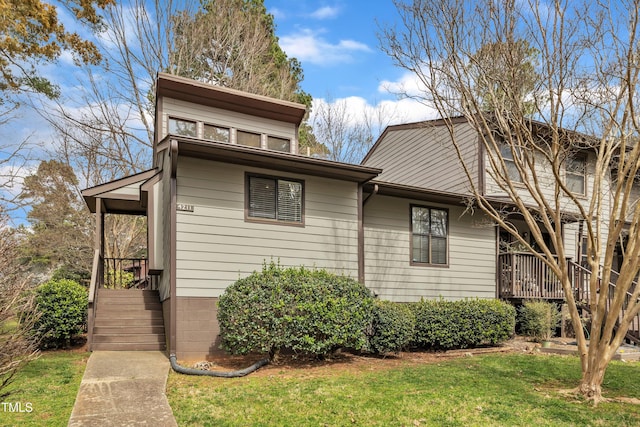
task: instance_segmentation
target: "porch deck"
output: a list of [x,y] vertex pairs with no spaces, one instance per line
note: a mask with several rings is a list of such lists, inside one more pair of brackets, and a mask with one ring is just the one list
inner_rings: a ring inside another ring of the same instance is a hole
[[560,300],[564,299],[564,293],[561,283],[557,277],[540,258],[530,253],[505,253],[498,256],[498,280],[499,298],[508,299],[537,299]]

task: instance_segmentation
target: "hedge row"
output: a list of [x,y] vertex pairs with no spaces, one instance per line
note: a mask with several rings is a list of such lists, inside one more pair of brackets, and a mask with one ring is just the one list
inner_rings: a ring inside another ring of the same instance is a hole
[[416,331],[413,343],[416,347],[442,349],[465,348],[475,347],[483,345],[495,345],[507,340],[514,334],[516,313],[515,308],[509,304],[498,300],[487,300],[473,299],[453,301],[448,301],[442,300],[425,300],[410,305],[416,317]]
[[398,351],[410,347],[445,349],[497,344],[506,340],[513,334],[515,326],[515,308],[498,300],[431,301],[403,304],[375,300],[368,289],[356,281],[347,277],[334,275],[323,270],[311,270],[303,268],[282,268],[272,262],[258,272],[239,280],[225,290],[219,301],[218,317],[223,348],[233,354],[268,353],[273,357],[281,351],[289,351],[324,356],[339,348],[345,348],[382,354]]

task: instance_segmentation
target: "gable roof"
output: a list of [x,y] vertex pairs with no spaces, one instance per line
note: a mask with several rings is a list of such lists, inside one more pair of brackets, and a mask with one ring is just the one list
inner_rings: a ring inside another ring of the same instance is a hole
[[[440,119],[399,125],[388,126],[360,164],[384,169],[376,179],[379,183],[386,182],[395,187],[400,186],[415,189],[424,189],[444,194],[465,196],[470,195],[468,180],[451,141],[451,135],[444,119]],[[450,119],[454,125],[453,130],[461,148],[461,153],[473,176],[481,182],[480,165],[481,159],[477,133],[471,124],[462,116]]]
[[104,206],[105,212],[123,214],[145,214],[146,210],[145,206],[146,202],[145,198],[146,194],[139,188],[148,180],[158,173],[158,169],[151,169],[139,173],[82,190],[81,193],[91,213],[96,213],[96,208],[97,198],[101,199]]
[[302,104],[281,100],[205,83],[187,78],[164,73],[158,73],[156,84],[156,98],[166,97],[241,113],[290,123],[299,125],[306,112],[306,106]]

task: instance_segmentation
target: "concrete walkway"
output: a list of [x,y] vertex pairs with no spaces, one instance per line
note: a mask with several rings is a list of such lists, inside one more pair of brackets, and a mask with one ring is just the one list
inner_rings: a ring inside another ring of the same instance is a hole
[[166,355],[158,351],[97,351],[92,353],[88,361],[68,425],[73,426],[177,426],[176,422],[166,396],[165,392],[170,363]]

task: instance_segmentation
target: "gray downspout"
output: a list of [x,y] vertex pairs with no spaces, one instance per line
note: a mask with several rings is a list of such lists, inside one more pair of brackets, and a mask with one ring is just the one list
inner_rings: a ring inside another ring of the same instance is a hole
[[170,268],[170,338],[169,346],[171,367],[176,372],[188,375],[194,375],[230,378],[241,377],[255,371],[261,367],[269,363],[270,359],[266,358],[259,361],[247,368],[241,370],[224,372],[216,371],[210,371],[188,368],[182,366],[177,363],[176,356],[177,342],[176,344],[177,328],[177,302],[176,279],[176,231],[177,215],[176,211],[177,201],[177,181],[178,151],[178,144],[176,140],[170,140],[170,147],[171,166],[170,185],[170,253],[171,255]]
[[170,361],[172,369],[177,372],[183,374],[188,375],[207,376],[227,378],[235,378],[245,376],[268,364],[270,361],[269,357],[262,359],[245,369],[233,371],[210,371],[198,369],[188,368],[178,364],[176,360],[176,356],[173,352],[170,356]]

